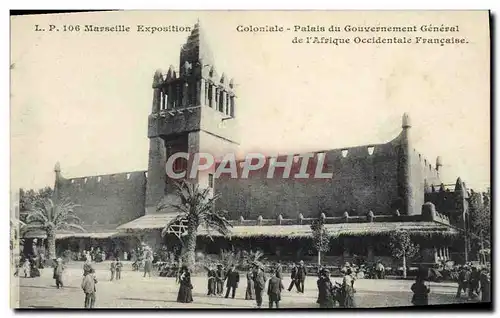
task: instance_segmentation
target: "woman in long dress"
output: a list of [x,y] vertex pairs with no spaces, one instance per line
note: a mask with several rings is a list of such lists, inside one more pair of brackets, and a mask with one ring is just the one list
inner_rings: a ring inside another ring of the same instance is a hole
[[177,300],[177,302],[184,303],[189,303],[193,302],[192,291],[193,286],[192,285],[188,268],[184,265],[182,268],[182,273],[180,277],[180,285]]
[[245,297],[245,300],[253,300],[254,298],[255,293],[254,286],[254,282],[253,271],[251,270],[250,269],[247,273],[246,277],[247,279],[247,285]]
[[320,306],[320,308],[334,308],[334,288],[329,276],[330,274],[327,269],[322,269],[320,272],[319,277],[317,281],[318,291],[318,298],[317,302]]
[[427,306],[428,304],[428,295],[430,291],[430,288],[425,285],[422,275],[418,275],[420,276],[417,276],[416,281],[411,287],[412,292],[414,293],[412,297],[412,304],[416,306]]
[[346,269],[346,274],[343,279],[342,287],[343,295],[342,300],[341,307],[346,308],[353,308],[355,307],[354,296],[354,278],[352,275],[352,271],[351,267]]

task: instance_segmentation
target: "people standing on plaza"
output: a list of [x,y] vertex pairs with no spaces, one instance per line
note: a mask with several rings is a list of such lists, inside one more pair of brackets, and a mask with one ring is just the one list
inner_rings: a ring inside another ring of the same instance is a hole
[[23,264],[22,268],[24,273],[24,277],[26,278],[31,277],[30,271],[31,267],[30,263],[29,258],[26,258]]
[[341,307],[346,308],[353,308],[355,307],[354,296],[355,291],[354,288],[354,280],[355,280],[352,274],[352,270],[349,266],[347,269],[346,267],[346,273],[344,276],[342,286],[342,298]]
[[83,267],[84,276],[86,272],[87,273],[88,273],[92,271],[93,270],[92,265],[90,259],[91,258],[87,258],[87,259],[84,264]]
[[416,281],[411,287],[411,289],[413,293],[412,299],[411,301],[413,305],[418,306],[427,306],[428,304],[428,294],[430,293],[430,289],[429,287],[425,285],[425,283],[424,279],[422,275],[418,275],[416,279]]
[[110,264],[110,270],[111,276],[110,281],[113,281],[115,277],[116,268],[116,264],[115,260],[112,260]]
[[56,265],[54,268],[53,277],[55,280],[56,286],[58,289],[64,287],[62,277],[64,268],[62,263],[62,259],[60,258],[59,257],[56,261]]
[[301,259],[300,264],[297,270],[297,276],[298,286],[299,292],[304,293],[304,285],[307,274],[307,271],[303,261]]
[[208,291],[207,295],[210,296],[215,296],[216,294],[216,272],[212,264],[211,264],[208,269],[207,275],[208,279]]
[[30,265],[30,276],[31,278],[40,277],[40,272],[38,268],[37,262],[34,256],[33,259],[32,257],[29,263]]
[[191,282],[190,273],[188,267],[184,265],[181,269],[180,284],[177,300],[177,302],[184,303],[189,303],[193,302],[192,292],[193,286]]
[[245,296],[245,300],[253,300],[254,298],[255,291],[254,288],[254,284],[253,271],[251,270],[250,269],[247,273],[246,277],[247,281],[247,284]]
[[469,281],[469,291],[468,293],[469,299],[473,299],[477,298],[478,294],[480,277],[480,274],[477,268],[478,267],[473,266],[470,274]]
[[91,267],[90,271],[88,271],[84,272],[84,274],[81,286],[85,295],[84,307],[87,308],[94,308],[95,303],[96,299],[96,288],[97,280],[95,277],[95,272]]
[[274,276],[271,277],[268,283],[268,290],[267,292],[269,300],[269,308],[273,308],[273,303],[277,309],[278,307],[279,309],[279,303],[281,299],[281,292],[284,288],[283,284],[282,283],[282,279],[278,276],[280,275],[277,268],[274,271]]
[[379,259],[376,265],[376,278],[380,279],[384,279],[385,277],[385,268],[381,261]]
[[320,306],[320,308],[334,308],[334,290],[333,285],[330,279],[330,273],[328,269],[322,269],[320,272],[320,276],[317,281],[318,291],[318,298],[317,302]]
[[461,297],[461,292],[467,293],[467,289],[470,277],[470,273],[467,266],[461,266],[459,271],[458,278],[458,287],[456,295],[456,299]]
[[222,264],[218,264],[217,266],[216,277],[216,289],[217,295],[222,296],[223,292],[223,283],[225,279],[224,270]]
[[254,280],[254,286],[256,302],[258,308],[261,308],[262,304],[262,301],[263,291],[265,287],[266,279],[264,272],[264,269],[262,265],[255,265],[255,271],[253,276]]
[[225,298],[228,298],[231,290],[233,290],[232,291],[231,295],[234,300],[235,296],[235,293],[240,279],[240,275],[238,271],[236,270],[236,266],[233,264],[229,270],[226,276],[227,281],[226,286],[226,293]]
[[276,276],[281,279],[283,279],[282,274],[282,266],[279,260],[278,259],[276,266],[275,265]]
[[146,277],[147,274],[150,278],[151,277],[152,265],[152,253],[149,251],[147,251],[146,254],[144,261],[144,276],[142,277]]
[[491,286],[490,275],[487,268],[483,268],[481,271],[480,278],[481,299],[482,302],[490,302],[491,300]]
[[296,286],[298,292],[300,291],[299,286],[297,279],[297,273],[298,269],[295,263],[292,264],[291,273],[291,280],[290,284],[288,288],[288,291],[291,291],[293,288],[293,286]]
[[116,257],[116,263],[115,267],[116,273],[116,280],[121,280],[121,273],[123,265],[123,263],[121,262],[119,257]]

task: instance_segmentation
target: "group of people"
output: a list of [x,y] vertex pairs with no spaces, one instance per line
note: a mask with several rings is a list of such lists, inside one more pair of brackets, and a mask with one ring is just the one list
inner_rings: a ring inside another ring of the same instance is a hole
[[317,302],[321,308],[333,308],[337,305],[342,308],[354,308],[355,306],[354,295],[355,291],[354,287],[355,277],[351,268],[345,268],[342,284],[332,283],[329,270],[325,268],[320,269],[319,271],[317,283],[318,289],[318,298]]
[[481,302],[489,302],[491,299],[491,280],[490,273],[487,267],[480,268],[476,266],[463,265],[459,267],[458,278],[458,287],[457,291],[456,298],[461,298],[462,291],[467,294],[469,299],[477,299],[480,293],[481,295]]
[[[270,277],[267,277],[264,266],[259,263],[254,263],[251,268],[246,274],[246,278],[247,284],[245,294],[245,300],[256,300],[256,308],[261,308],[263,304],[263,296],[267,286],[267,292],[269,308],[279,308],[279,304],[281,300],[281,293],[285,289],[283,282],[282,267],[280,263],[275,264],[270,271]],[[318,303],[321,308],[333,308],[336,303],[341,307],[351,308],[354,307],[354,284],[355,278],[351,268],[347,268],[341,285],[332,283],[330,279],[330,272],[326,269],[321,269],[318,275]],[[221,263],[216,265],[211,264],[208,268],[207,279],[208,277],[207,292],[208,296],[224,296],[224,281],[226,286],[225,298],[235,298],[236,290],[240,281],[240,274],[237,270],[235,265],[231,265],[226,271]],[[193,301],[192,292],[193,285],[192,285],[190,272],[186,266],[182,266],[178,280],[180,285],[177,300],[178,302],[189,303]],[[304,285],[307,274],[307,269],[302,260],[299,264],[294,264],[291,271],[291,280],[288,291],[292,290],[295,285],[298,293],[304,293]]]
[[[32,278],[39,277],[40,275],[40,270],[38,269],[43,269],[43,265],[42,265],[38,262],[37,262],[36,258],[30,257],[26,257],[22,265],[22,274],[23,274],[25,278]],[[16,265],[16,270],[14,274],[14,276],[19,276],[19,269]]]

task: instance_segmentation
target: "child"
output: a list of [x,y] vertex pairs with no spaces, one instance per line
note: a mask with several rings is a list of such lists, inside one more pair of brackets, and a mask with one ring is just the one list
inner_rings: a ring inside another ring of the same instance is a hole
[[112,260],[110,264],[110,267],[111,277],[110,281],[114,281],[113,280],[115,276],[116,267],[116,263],[115,260]]
[[85,302],[84,304],[85,308],[94,308],[95,303],[95,299],[96,289],[95,284],[97,284],[97,280],[94,275],[94,271],[92,268],[89,272],[85,272],[83,277],[82,284],[81,286],[85,294]]
[[59,257],[56,261],[57,263],[55,267],[54,268],[53,277],[55,280],[56,285],[57,289],[62,288],[63,286],[62,275],[64,268],[63,264],[62,263],[62,259],[60,258]]
[[116,266],[115,264],[116,270],[116,280],[120,280],[121,278],[121,270],[123,265],[118,257],[116,259]]
[[29,265],[31,265],[28,258],[27,259],[26,258],[22,267],[24,272],[25,278],[30,277],[31,277],[30,274],[30,270],[31,266]]

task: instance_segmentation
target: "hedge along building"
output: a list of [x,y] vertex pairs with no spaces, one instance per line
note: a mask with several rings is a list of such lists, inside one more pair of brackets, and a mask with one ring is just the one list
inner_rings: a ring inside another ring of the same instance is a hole
[[[409,116],[405,114],[402,121],[402,132],[388,143],[324,151],[326,168],[334,173],[332,178],[327,180],[304,179],[282,179],[278,167],[272,179],[265,178],[264,169],[254,172],[246,179],[234,179],[224,175],[216,178],[210,173],[200,174],[190,181],[212,189],[211,193],[221,193],[216,208],[227,210],[233,226],[231,236],[209,239],[206,232],[200,231],[198,248],[209,253],[216,253],[223,248],[263,249],[269,255],[278,253],[281,258],[306,259],[315,255],[311,242],[310,224],[314,218],[324,217],[328,233],[333,237],[331,250],[323,259],[330,262],[350,260],[355,255],[362,256],[370,260],[391,255],[386,247],[388,235],[397,230],[408,230],[423,249],[418,261],[427,262],[463,255],[463,230],[467,224],[467,189],[459,178],[453,191],[446,191],[440,179],[441,159],[437,158],[435,167],[414,150],[411,141],[411,124]],[[237,153],[239,148],[237,105],[234,80],[216,71],[213,56],[204,38],[202,29],[197,23],[180,52],[179,73],[172,65],[165,75],[160,70],[154,73],[152,110],[148,118],[149,155],[148,170],[112,175],[65,179],[57,164],[55,188],[57,197],[68,197],[81,206],[77,212],[83,221],[87,233],[58,233],[60,245],[88,246],[90,240],[102,239],[101,243],[113,249],[128,250],[140,239],[155,247],[179,243],[174,235],[160,236],[161,229],[177,214],[174,209],[157,211],[158,204],[178,202],[173,181],[166,176],[165,166],[168,158],[177,152],[218,154]],[[174,162],[176,171],[190,171],[192,162],[181,159]],[[301,164],[298,156],[295,164]]]

